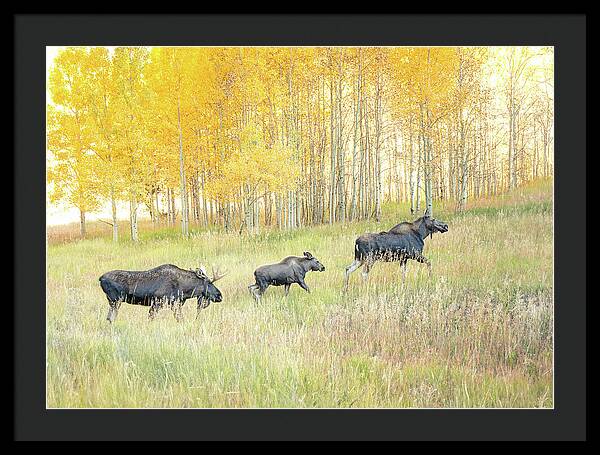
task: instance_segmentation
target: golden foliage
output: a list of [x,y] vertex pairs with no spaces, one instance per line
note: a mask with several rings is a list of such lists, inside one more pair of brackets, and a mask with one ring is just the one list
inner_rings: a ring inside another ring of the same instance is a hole
[[[208,197],[234,202],[249,198],[249,194],[279,193],[307,182],[306,168],[319,169],[325,159],[324,153],[335,139],[340,147],[352,147],[352,122],[365,122],[386,104],[385,120],[421,119],[421,129],[430,129],[439,119],[471,109],[482,96],[482,79],[491,66],[514,76],[517,84],[529,77],[515,77],[532,70],[525,64],[541,54],[551,55],[548,49],[511,48],[503,53],[482,48],[430,47],[394,48],[269,48],[221,47],[199,48],[165,47],[118,47],[112,50],[101,47],[68,47],[58,53],[47,82],[51,98],[48,113],[49,182],[53,182],[52,200],[65,199],[84,210],[92,210],[103,197],[144,199],[150,190],[178,188],[181,180],[179,151],[180,135],[186,176],[203,177]],[[329,131],[329,118],[336,118],[335,134]],[[535,77],[548,77],[547,64]],[[358,110],[359,97],[366,111]],[[540,123],[546,118],[539,112]]]

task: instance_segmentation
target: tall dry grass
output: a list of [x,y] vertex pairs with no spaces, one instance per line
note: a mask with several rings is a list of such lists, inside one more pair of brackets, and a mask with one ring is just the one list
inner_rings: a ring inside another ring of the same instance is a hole
[[[405,205],[385,205],[385,221],[314,227],[291,232],[270,231],[254,237],[197,230],[190,240],[179,239],[178,229],[143,230],[141,243],[111,243],[110,232],[96,239],[49,244],[47,264],[47,403],[49,407],[553,407],[553,251],[551,182],[541,182],[503,197],[472,204],[466,213],[455,215],[444,206],[436,207],[436,217],[448,222],[451,230],[426,241],[425,253],[433,262],[434,277],[429,280],[425,266],[411,262],[407,282],[403,284],[396,264],[376,264],[366,284],[357,271],[351,278],[349,293],[341,294],[344,269],[352,260],[354,238],[365,231],[377,232],[409,217]],[[202,263],[229,268],[230,274],[218,283],[225,301],[210,306],[195,321],[195,300],[184,305],[185,322],[178,324],[169,310],[163,310],[152,324],[147,321],[147,308],[123,304],[114,326],[105,321],[108,306],[97,279],[107,269],[145,269],[167,262],[190,268]],[[326,272],[307,275],[311,295],[294,286],[285,300],[282,288],[270,288],[257,305],[246,290],[256,266],[309,250],[327,267]]]

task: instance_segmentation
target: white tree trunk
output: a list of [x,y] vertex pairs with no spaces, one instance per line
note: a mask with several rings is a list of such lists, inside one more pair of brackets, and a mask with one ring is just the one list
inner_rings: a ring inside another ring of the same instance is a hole
[[179,145],[179,153],[180,175],[181,204],[182,215],[181,219],[182,225],[182,233],[184,237],[187,237],[189,233],[188,218],[187,195],[186,188],[185,169],[184,164],[182,131],[180,111],[180,103],[178,98],[177,110],[178,114]]

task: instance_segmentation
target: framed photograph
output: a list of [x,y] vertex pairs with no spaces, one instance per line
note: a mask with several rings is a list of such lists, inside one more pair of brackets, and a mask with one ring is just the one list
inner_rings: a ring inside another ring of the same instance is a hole
[[[15,19],[15,440],[586,440],[586,15],[16,15]],[[577,225],[577,249],[570,232]]]

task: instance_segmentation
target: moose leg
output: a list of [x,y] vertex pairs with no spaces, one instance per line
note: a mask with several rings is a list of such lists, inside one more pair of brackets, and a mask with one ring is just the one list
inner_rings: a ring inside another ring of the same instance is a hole
[[289,293],[290,285],[291,284],[285,284],[284,286],[285,292],[284,296],[287,297]]
[[401,262],[402,275],[402,279],[403,283],[406,281],[407,265],[407,260],[405,259],[404,258]]
[[432,267],[431,263],[425,256],[421,255],[420,255],[415,258],[415,260],[418,262],[426,264],[428,268],[429,274],[430,279],[432,275]]
[[184,302],[180,301],[175,301],[172,305],[171,307],[173,311],[174,315],[175,318],[177,322],[181,322],[183,321],[182,308]]
[[345,274],[344,291],[347,291],[348,287],[349,279],[350,274],[352,273],[363,265],[363,261],[356,259],[347,267],[346,266]]
[[197,301],[197,311],[196,320],[198,320],[200,316],[201,311],[205,308],[205,305],[202,298],[198,298]]
[[305,280],[300,280],[298,283],[302,289],[303,289],[309,293],[310,293],[310,289],[309,288],[304,281]]
[[149,312],[148,315],[149,320],[153,321],[157,313],[161,306],[161,303],[156,302],[152,302],[150,306]]
[[256,295],[257,299],[257,303],[258,301],[259,303],[262,296],[266,291],[269,286],[269,282],[264,279],[260,279],[256,281],[257,289]]
[[251,284],[253,285],[249,285],[248,288],[251,294],[257,302],[260,300],[260,295],[261,297],[262,293],[259,286],[256,284]]
[[260,299],[262,295],[266,289],[266,287],[262,287],[257,284],[253,284],[248,287],[252,295],[257,303],[260,302]]
[[116,318],[121,302],[114,302],[109,300],[109,310],[107,316],[107,320],[112,324]]
[[368,261],[370,260],[366,261],[364,268],[362,272],[362,276],[364,281],[365,281],[368,279],[368,275],[370,271],[374,264],[374,261]]

